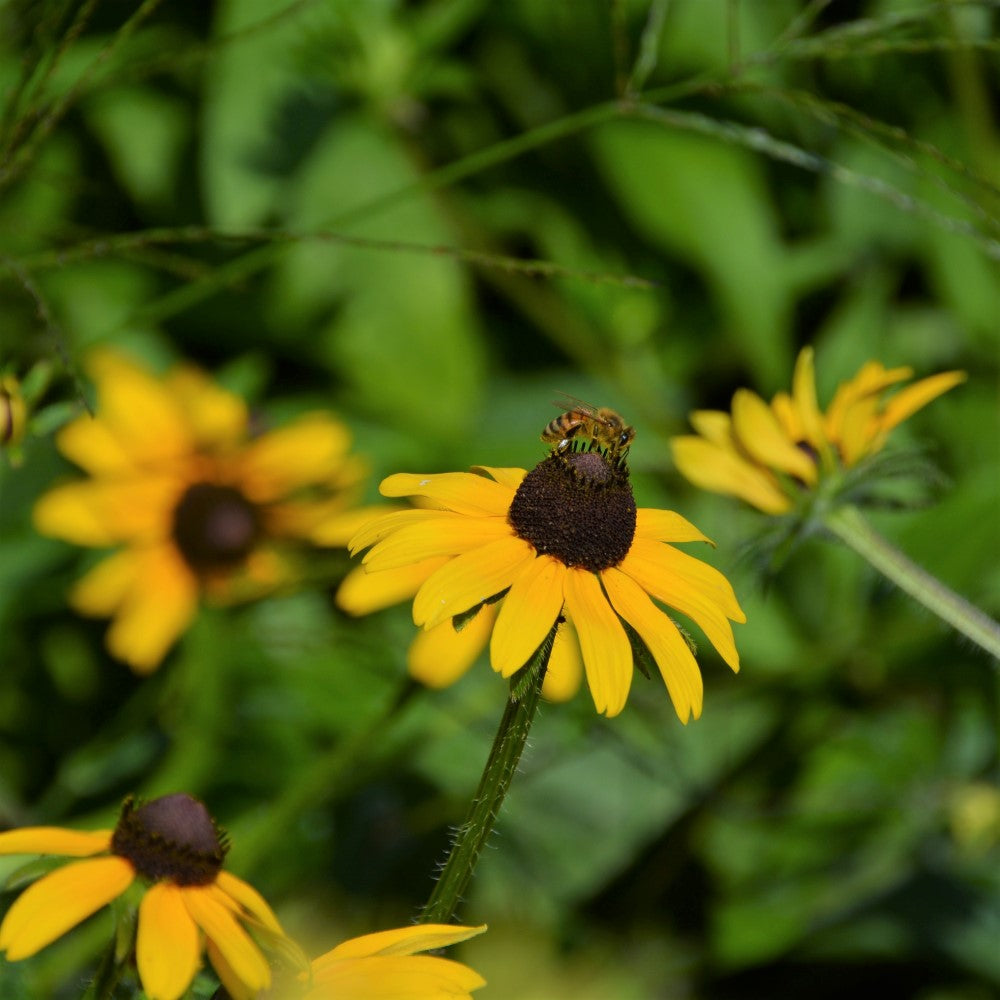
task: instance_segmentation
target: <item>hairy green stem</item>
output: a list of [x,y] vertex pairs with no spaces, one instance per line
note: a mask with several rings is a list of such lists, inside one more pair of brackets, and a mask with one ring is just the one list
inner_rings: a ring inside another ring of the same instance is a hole
[[996,659],[1000,660],[1000,625],[979,609],[952,591],[912,561],[873,530],[856,508],[844,507],[832,511],[823,520],[829,531],[869,562],[875,568],[904,591]]
[[450,852],[433,891],[419,919],[421,923],[446,923],[451,920],[472,878],[479,858],[495,826],[503,802],[516,770],[539,703],[541,689],[555,634],[554,627],[528,665],[511,679],[511,690],[495,739],[467,817],[456,833]]

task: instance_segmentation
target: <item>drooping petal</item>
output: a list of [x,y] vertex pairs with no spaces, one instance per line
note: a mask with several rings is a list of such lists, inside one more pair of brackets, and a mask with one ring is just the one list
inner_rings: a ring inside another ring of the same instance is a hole
[[283,934],[281,926],[274,912],[261,894],[250,884],[223,869],[216,876],[215,883],[216,887],[269,930],[277,934]]
[[313,971],[317,972],[334,960],[378,956],[409,956],[420,952],[442,948],[472,938],[486,931],[486,925],[474,926],[463,926],[439,924],[417,924],[411,926],[384,931],[356,937],[342,943],[313,962]]
[[131,591],[108,631],[107,643],[110,653],[129,664],[139,674],[149,673],[157,667],[171,646],[189,624],[197,610],[198,592],[197,580],[172,544],[146,549],[140,556],[139,576],[143,583],[142,588]]
[[373,573],[360,566],[350,571],[340,585],[336,597],[336,605],[349,614],[358,616],[388,607],[413,597],[421,586],[433,573],[447,562],[448,558],[435,558],[387,572]]
[[504,519],[496,517],[472,517],[455,514],[402,527],[374,545],[364,557],[363,562],[370,572],[394,569],[439,556],[454,556],[512,534],[511,528]]
[[792,441],[788,437],[769,406],[757,394],[745,389],[740,389],[734,394],[732,405],[734,431],[741,445],[752,458],[763,465],[781,470],[811,485],[817,480],[817,469],[813,460]]
[[256,1000],[259,992],[249,988],[237,975],[213,941],[209,937],[206,941],[206,952],[215,971],[230,1000]]
[[567,608],[576,629],[588,683],[597,711],[612,717],[620,713],[626,702],[632,675],[632,660],[631,647],[626,634],[603,592],[597,577],[592,572],[571,568],[565,575],[564,589]]
[[745,618],[725,577],[712,567],[667,545],[636,538],[629,553],[618,567],[651,596],[689,617],[700,627],[725,661],[735,671],[739,669],[739,659],[728,618],[743,622]]
[[765,513],[778,514],[791,510],[792,502],[782,491],[772,474],[754,465],[734,452],[695,435],[672,438],[671,445],[675,465],[688,480],[700,488],[715,492],[732,495],[744,500]]
[[387,477],[380,485],[380,493],[388,497],[420,496],[433,501],[449,510],[462,514],[481,515],[486,514],[506,516],[513,496],[513,491],[509,487],[485,477],[470,473],[457,472],[425,475],[400,473]]
[[563,582],[567,571],[564,563],[550,555],[543,555],[527,562],[512,582],[510,590],[504,598],[492,635],[490,647],[491,662],[494,669],[504,677],[509,677],[526,664],[552,628],[563,607]]
[[672,542],[676,543],[697,541],[706,542],[714,547],[714,543],[690,522],[679,514],[673,511],[638,507],[636,523],[636,537],[650,538],[663,542]]
[[85,546],[108,546],[124,541],[160,539],[169,535],[174,506],[183,488],[183,482],[175,476],[148,473],[140,477],[117,480],[87,480],[63,484],[55,487],[38,499],[33,510],[34,525],[40,533]]
[[71,587],[68,598],[70,605],[81,614],[102,617],[110,616],[120,607],[130,592],[139,582],[137,575],[141,564],[141,558],[134,549],[124,549],[101,561]]
[[583,674],[583,662],[576,633],[570,621],[566,619],[558,628],[542,687],[542,696],[550,701],[559,702],[566,701],[575,695],[579,689]]
[[71,857],[85,857],[110,850],[111,830],[102,830],[90,832],[51,827],[25,827],[0,833],[0,855],[25,854],[36,854],[57,855]]
[[602,572],[601,576],[609,598],[616,611],[633,627],[653,655],[669,693],[676,712],[681,722],[686,724],[692,715],[696,720],[701,715],[703,696],[703,682],[699,667],[688,645],[671,619],[652,602],[640,586],[620,570],[612,568]]
[[192,452],[194,442],[180,402],[161,379],[117,352],[106,350],[91,354],[87,365],[98,385],[99,410],[103,420],[135,465],[146,467],[180,458]]
[[456,631],[450,618],[431,628],[419,631],[409,647],[407,662],[410,675],[416,680],[431,688],[438,689],[449,686],[466,673],[485,648],[495,623],[499,611],[497,603],[483,606],[478,612],[460,631]]
[[265,989],[270,983],[270,971],[267,961],[255,943],[241,926],[228,907],[211,892],[212,886],[191,886],[182,888],[183,902],[194,921],[214,943],[236,977],[251,991]]
[[350,444],[350,435],[345,426],[327,414],[315,413],[300,418],[288,426],[267,432],[247,446],[240,458],[239,478],[242,492],[251,501],[261,503],[273,501],[303,487],[326,481],[342,462]]
[[472,991],[485,985],[485,980],[469,967],[448,959],[419,955],[341,959],[324,966],[322,972],[314,975],[313,984],[302,1000],[469,1000]]
[[867,361],[853,378],[839,385],[825,414],[823,431],[826,438],[831,441],[840,441],[843,436],[843,423],[846,413],[860,401],[876,396],[891,385],[910,379],[913,374],[912,368],[905,366],[887,370],[879,361]]
[[8,961],[15,961],[31,956],[124,892],[136,876],[130,862],[117,856],[90,858],[67,865],[48,874],[30,886],[15,900],[0,926],[0,950],[5,950]]
[[170,371],[164,381],[168,389],[178,401],[194,440],[198,445],[213,448],[232,446],[240,442],[247,432],[248,418],[247,406],[243,399],[224,389],[199,370],[189,365],[179,365]]
[[140,902],[136,943],[136,959],[140,980],[149,1000],[177,1000],[187,991],[200,965],[200,943],[198,929],[183,901],[184,890],[170,882],[158,882],[147,890]]
[[961,371],[949,371],[923,379],[899,391],[889,400],[879,418],[879,425],[882,432],[886,433],[937,397],[966,380],[966,373]]
[[417,592],[413,606],[413,619],[416,624],[429,628],[490,598],[509,587],[521,566],[534,556],[534,549],[526,542],[514,536],[508,536],[451,559],[427,579]]

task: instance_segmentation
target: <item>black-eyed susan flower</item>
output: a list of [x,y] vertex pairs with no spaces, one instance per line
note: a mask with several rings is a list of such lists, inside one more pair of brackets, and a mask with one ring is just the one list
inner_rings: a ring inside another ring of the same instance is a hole
[[37,880],[16,899],[0,925],[0,948],[11,961],[30,957],[107,904],[120,897],[139,902],[134,957],[140,980],[150,1000],[176,1000],[188,990],[206,951],[222,980],[251,995],[267,988],[272,980],[268,960],[248,929],[283,955],[296,952],[269,906],[252,886],[221,868],[229,845],[202,803],[185,794],[173,794],[139,805],[127,800],[115,829],[86,832],[50,827],[24,828],[0,833],[0,855],[41,854],[85,859],[64,865]]
[[523,667],[559,622],[545,678],[547,697],[567,697],[578,686],[581,662],[597,711],[616,716],[626,704],[636,655],[652,654],[681,721],[701,715],[703,682],[688,639],[657,601],[680,613],[698,625],[734,671],[739,664],[730,622],[745,620],[730,584],[720,572],[675,547],[677,543],[709,540],[676,512],[635,507],[625,455],[579,442],[568,448],[556,448],[534,470],[477,467],[470,473],[389,476],[379,487],[386,497],[413,497],[420,507],[374,517],[349,543],[354,552],[370,547],[361,567],[346,578],[337,598],[346,610],[359,614],[413,596],[413,621],[425,630],[409,653],[412,673],[437,685],[450,683],[468,667],[488,641],[493,669],[508,678]]
[[736,496],[767,514],[789,514],[823,482],[829,482],[882,450],[892,430],[919,409],[966,378],[960,371],[945,372],[918,381],[890,395],[890,389],[914,377],[911,367],[886,368],[878,361],[867,361],[853,378],[839,386],[825,413],[818,407],[812,348],[802,350],[795,366],[791,393],[779,392],[768,404],[750,389],[738,389],[732,400],[732,412],[697,411],[690,417],[697,434],[674,438],[671,445],[678,470],[690,481],[703,489]]
[[[486,930],[485,926],[475,927],[423,924],[362,936],[346,941],[313,961],[308,975],[301,976],[294,985],[279,993],[280,1000],[421,1000],[471,1000],[471,992],[486,984],[480,975],[464,964],[437,956],[419,954],[466,940]],[[249,995],[233,995],[233,1000],[249,1000]]]
[[293,545],[310,539],[320,524],[329,540],[347,542],[359,512],[348,510],[363,469],[349,451],[349,432],[327,412],[309,413],[286,426],[253,436],[245,403],[190,366],[179,365],[160,378],[120,354],[104,350],[92,356],[88,366],[97,386],[97,415],[81,415],[56,436],[59,450],[88,473],[90,478],[58,485],[40,498],[33,512],[38,531],[83,546],[117,549],[82,578],[70,593],[70,605],[83,614],[113,619],[106,638],[109,650],[139,673],[152,671],[191,621],[202,598],[219,604],[256,597],[296,578]]

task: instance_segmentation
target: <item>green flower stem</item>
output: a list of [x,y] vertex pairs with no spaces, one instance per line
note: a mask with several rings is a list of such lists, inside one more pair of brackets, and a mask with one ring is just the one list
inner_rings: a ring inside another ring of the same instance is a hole
[[828,513],[824,520],[826,527],[837,537],[908,594],[995,658],[1000,660],[1000,625],[986,614],[952,591],[912,561],[873,530],[855,507],[842,507]]
[[122,963],[119,958],[116,938],[112,940],[104,952],[92,979],[83,995],[82,1000],[113,1000],[115,990],[123,971]]
[[511,679],[511,690],[495,739],[467,817],[457,832],[448,857],[433,891],[419,919],[420,923],[446,923],[451,920],[474,873],[479,857],[493,830],[520,759],[539,703],[541,688],[550,655],[555,633],[554,627],[528,665]]

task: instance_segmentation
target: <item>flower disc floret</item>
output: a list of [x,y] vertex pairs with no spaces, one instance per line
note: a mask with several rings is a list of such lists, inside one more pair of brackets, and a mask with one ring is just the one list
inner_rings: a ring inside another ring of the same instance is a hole
[[111,840],[111,852],[129,860],[139,874],[151,881],[167,879],[180,886],[203,885],[213,882],[221,869],[228,847],[225,835],[219,831],[205,806],[189,795],[179,793],[157,799],[136,808],[133,799],[126,800]]
[[611,462],[601,451],[554,453],[525,476],[511,503],[508,518],[515,533],[533,546],[539,554],[551,554],[568,567],[579,567],[596,572],[618,565],[628,553],[635,535],[636,509],[626,466],[620,462]]

